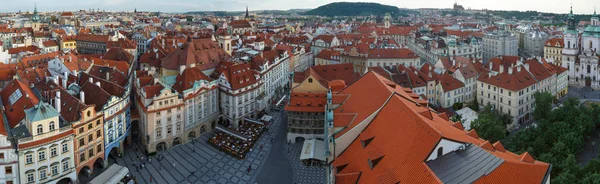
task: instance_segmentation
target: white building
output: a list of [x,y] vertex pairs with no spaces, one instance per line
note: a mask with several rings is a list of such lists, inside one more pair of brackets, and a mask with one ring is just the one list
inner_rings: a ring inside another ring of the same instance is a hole
[[218,81],[220,93],[220,102],[223,115],[231,122],[233,126],[237,127],[243,118],[248,117],[257,117],[257,111],[265,108],[267,103],[262,77],[259,72],[252,70],[249,63],[235,63],[227,61],[222,61],[217,68],[214,75],[218,77]]
[[600,54],[600,24],[598,16],[595,12],[591,19],[592,24],[587,26],[581,35],[580,32],[576,30],[574,16],[572,10],[568,17],[568,27],[564,34],[564,42],[565,46],[563,49],[563,66],[568,67],[569,84],[577,86],[590,86],[595,89],[600,89],[600,67],[598,67],[599,61],[598,54]]
[[19,170],[18,165],[18,156],[15,151],[12,143],[9,139],[9,133],[5,130],[9,130],[5,126],[4,122],[7,122],[3,116],[0,116],[0,183],[20,183],[19,181],[18,174]]
[[518,42],[517,38],[513,35],[506,31],[499,30],[498,32],[488,33],[484,35],[482,44],[483,46],[483,62],[486,63],[491,59],[498,56],[502,55],[511,56],[518,56]]

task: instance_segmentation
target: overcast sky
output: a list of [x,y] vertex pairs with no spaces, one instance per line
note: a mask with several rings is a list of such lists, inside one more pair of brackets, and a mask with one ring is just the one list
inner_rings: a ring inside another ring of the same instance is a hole
[[[197,11],[244,11],[247,4],[250,10],[278,9],[283,10],[301,8],[315,8],[319,6],[333,2],[338,2],[341,0],[34,0],[0,0],[0,12],[33,11],[34,3],[37,3],[39,11],[73,11],[83,9],[97,8],[115,11],[133,11],[135,7],[140,11],[180,12]],[[458,0],[458,3],[462,5],[466,8],[481,9],[485,8],[493,10],[533,10],[545,12],[564,13],[568,12],[570,3],[572,3],[575,14],[589,14],[593,13],[595,7],[600,7],[600,0]],[[375,0],[375,2],[396,6],[402,8],[451,8],[455,0]],[[346,1],[360,1],[364,2],[370,0],[343,0]]]

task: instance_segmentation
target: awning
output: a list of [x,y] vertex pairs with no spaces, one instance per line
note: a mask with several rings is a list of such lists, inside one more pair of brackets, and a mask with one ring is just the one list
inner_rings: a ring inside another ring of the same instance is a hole
[[261,117],[261,121],[270,122],[272,119],[272,117],[268,115],[264,115]]
[[93,184],[100,183],[119,183],[129,172],[128,168],[117,164],[113,164],[113,165],[103,172],[98,176],[93,179],[90,183],[95,183]]
[[244,136],[240,135],[231,131],[226,128],[222,127],[221,125],[218,125],[217,124],[216,129],[221,131],[238,138],[243,140],[246,141],[249,139]]
[[255,123],[260,125],[264,125],[265,124],[261,122],[250,118],[244,118],[244,120],[250,122]]
[[304,142],[302,150],[300,157],[300,160],[314,159],[318,160],[325,161],[325,151],[324,142],[320,140],[315,139],[305,140]]

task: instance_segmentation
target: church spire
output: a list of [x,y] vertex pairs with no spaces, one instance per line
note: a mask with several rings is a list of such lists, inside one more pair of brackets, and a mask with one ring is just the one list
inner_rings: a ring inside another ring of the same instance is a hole
[[248,6],[246,6],[246,11],[245,18],[249,18],[249,15]]

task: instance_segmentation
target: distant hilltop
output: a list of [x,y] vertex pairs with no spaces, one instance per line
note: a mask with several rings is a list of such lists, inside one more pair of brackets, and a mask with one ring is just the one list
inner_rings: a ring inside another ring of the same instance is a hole
[[330,16],[358,16],[379,15],[383,15],[389,13],[395,16],[405,16],[408,12],[408,10],[402,10],[397,7],[393,6],[385,5],[377,3],[351,2],[337,2],[324,5],[312,10],[308,11],[303,14],[307,15]]

